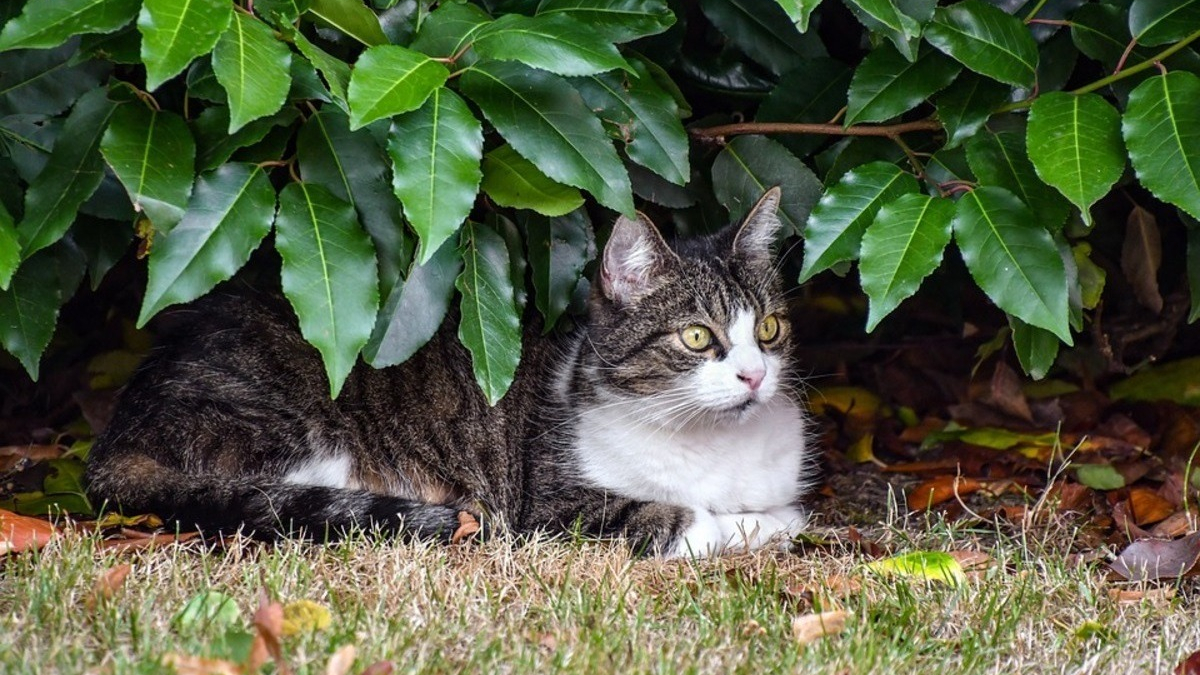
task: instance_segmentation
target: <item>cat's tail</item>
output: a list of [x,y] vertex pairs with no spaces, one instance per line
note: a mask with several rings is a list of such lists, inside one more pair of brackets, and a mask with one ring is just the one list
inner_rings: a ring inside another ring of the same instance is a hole
[[168,467],[143,454],[108,458],[103,463],[89,462],[87,477],[89,495],[96,505],[130,514],[153,513],[184,529],[196,528],[208,534],[241,532],[256,538],[271,540],[282,536],[311,538],[320,541],[336,540],[357,529],[448,542],[459,526],[459,508],[354,489],[295,484],[267,477],[231,477],[208,474],[187,474],[174,467]]

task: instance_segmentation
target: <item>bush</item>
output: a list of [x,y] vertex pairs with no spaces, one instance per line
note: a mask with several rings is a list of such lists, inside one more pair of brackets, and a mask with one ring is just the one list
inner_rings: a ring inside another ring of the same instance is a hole
[[660,0],[498,0],[476,4],[403,0],[262,0],[237,6],[224,0],[29,0],[0,7],[0,177],[11,187],[0,195],[0,341],[34,378],[62,307],[87,275],[94,287],[135,240],[149,273],[138,325],[167,307],[195,299],[233,275],[267,239],[281,258],[281,282],[307,339],[323,354],[334,397],[358,357],[377,367],[403,362],[430,338],[458,294],[460,339],[472,354],[477,381],[490,402],[503,396],[519,362],[527,286],[545,325],[552,328],[587,292],[581,275],[596,251],[595,223],[634,211],[635,200],[672,214],[680,231],[702,231],[743,214],[766,186],[783,185],[786,235],[804,237],[800,282],[829,269],[843,274],[856,259],[871,331],[940,265],[952,239],[977,286],[1009,317],[1014,348],[1027,371],[1042,377],[1101,299],[1106,271],[1091,260],[1094,206],[1116,190],[1134,200],[1125,240],[1126,272],[1142,304],[1162,310],[1160,230],[1187,221],[1191,320],[1200,310],[1200,99],[1200,57],[1189,46],[1200,34],[1200,0],[961,0],[701,0],[698,4]]

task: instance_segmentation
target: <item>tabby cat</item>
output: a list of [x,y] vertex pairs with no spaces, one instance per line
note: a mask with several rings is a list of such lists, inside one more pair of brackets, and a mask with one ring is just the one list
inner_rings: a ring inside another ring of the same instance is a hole
[[212,531],[242,530],[267,539],[278,535],[337,536],[356,526],[424,538],[447,538],[456,530],[461,509],[516,532],[577,530],[589,536],[623,536],[639,550],[663,556],[706,555],[782,541],[804,525],[800,501],[808,469],[804,416],[789,386],[789,327],[781,285],[770,249],[778,230],[779,189],[769,190],[739,226],[669,246],[645,217],[618,219],[603,255],[585,323],[568,335],[546,337],[528,330],[521,363],[509,393],[491,408],[475,386],[468,354],[455,338],[454,317],[407,363],[377,371],[359,363],[336,400],[331,400],[319,353],[303,340],[291,310],[281,298],[247,293],[214,294],[176,315],[176,323],[123,391],[115,415],[91,453],[87,476],[91,496],[129,512],[155,512],[181,525]]

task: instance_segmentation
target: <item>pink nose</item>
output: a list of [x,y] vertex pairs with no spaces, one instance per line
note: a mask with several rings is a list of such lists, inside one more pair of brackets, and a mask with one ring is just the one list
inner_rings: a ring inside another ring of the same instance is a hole
[[738,377],[752,392],[758,390],[762,383],[766,373],[765,369],[756,369],[739,372]]

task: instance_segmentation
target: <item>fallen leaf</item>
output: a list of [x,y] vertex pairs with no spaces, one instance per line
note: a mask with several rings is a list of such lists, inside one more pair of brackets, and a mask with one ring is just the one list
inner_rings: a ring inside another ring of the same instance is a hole
[[107,550],[125,551],[148,548],[164,545],[181,543],[200,537],[200,532],[190,532],[178,534],[156,534],[136,533],[137,536],[130,536],[131,532],[122,532],[127,538],[119,539],[110,539],[100,542],[100,549]]
[[1082,623],[1074,632],[1075,636],[1083,641],[1094,639],[1104,642],[1110,641],[1116,635],[1112,628],[1102,622],[1094,620],[1090,620]]
[[941,475],[928,480],[916,487],[907,497],[907,505],[913,511],[925,509],[942,503],[957,497],[961,497],[977,491],[983,487],[983,483],[975,479],[951,475]]
[[1162,260],[1162,251],[1160,233],[1156,218],[1151,212],[1140,206],[1134,206],[1128,217],[1120,262],[1121,268],[1139,303],[1156,314],[1161,313],[1163,306],[1163,299],[1160,293],[1157,276]]
[[1147,601],[1152,605],[1158,608],[1165,608],[1171,599],[1176,596],[1176,588],[1172,586],[1161,586],[1156,588],[1144,589],[1109,589],[1107,593],[1110,600],[1122,605],[1139,604]]
[[176,653],[168,653],[164,658],[162,664],[172,667],[177,675],[243,675],[243,671],[240,665],[226,660],[200,657]]
[[1174,671],[1174,675],[1200,675],[1200,651],[1196,651],[1189,656],[1176,667]]
[[346,675],[350,670],[356,657],[357,651],[353,644],[345,644],[336,650],[335,654],[330,658],[325,671],[326,675]]
[[1118,574],[1129,580],[1138,581],[1181,577],[1192,572],[1200,556],[1200,531],[1181,539],[1173,540],[1157,540],[1153,539],[1136,541],[1124,549],[1111,564],[1111,568]]
[[1123,499],[1112,505],[1111,514],[1114,528],[1118,533],[1124,535],[1130,542],[1152,538],[1150,533],[1138,526],[1132,514],[1132,509],[1129,505],[1128,500]]
[[1135,487],[1130,490],[1129,498],[1130,506],[1135,523],[1139,526],[1151,525],[1160,522],[1173,514],[1176,510],[1175,506],[1159,495],[1156,491],[1146,487]]
[[951,551],[950,554],[959,564],[963,571],[968,573],[982,571],[992,566],[993,562],[993,558],[987,554],[979,551],[960,550],[956,551]]
[[1192,357],[1147,368],[1136,374],[1113,385],[1108,392],[1114,400],[1148,401],[1169,400],[1185,405],[1195,406],[1200,405],[1200,357]]
[[163,522],[161,518],[154,514],[143,514],[131,516],[125,516],[119,513],[113,512],[108,512],[95,522],[95,527],[99,529],[104,529],[120,527],[123,528],[142,527],[150,529],[155,529],[163,526]]
[[46,545],[57,533],[55,526],[45,520],[17,514],[0,508],[0,555],[19,552],[31,549],[39,549]]
[[792,631],[794,640],[802,646],[824,637],[842,632],[845,628],[846,620],[849,615],[845,610],[835,610],[821,613],[805,615],[793,618]]
[[1194,512],[1179,511],[1156,525],[1150,531],[1152,536],[1156,538],[1174,539],[1196,530],[1198,525],[1196,516]]
[[481,526],[474,516],[466,511],[459,511],[458,516],[459,526],[453,534],[451,538],[451,542],[456,544],[477,533],[481,530]]
[[872,463],[883,468],[886,464],[877,458],[874,452],[874,441],[875,437],[873,433],[867,432],[858,437],[850,446],[846,451],[846,458],[857,464]]
[[282,646],[282,637],[284,617],[283,607],[278,601],[271,601],[266,589],[261,589],[259,605],[253,616],[253,624],[258,634],[263,640],[269,653],[276,664],[278,672],[282,675],[289,675],[291,671],[284,657]]
[[987,392],[980,400],[999,411],[1018,419],[1028,422],[1032,422],[1032,414],[1027,400],[1021,386],[1021,380],[1014,370],[1002,361],[997,361]]
[[97,577],[91,593],[86,602],[87,608],[91,609],[103,602],[113,598],[122,587],[132,568],[131,564],[125,563],[110,568]]
[[6,473],[35,462],[62,457],[68,449],[61,445],[13,445],[0,447],[0,473]]
[[332,618],[329,609],[325,606],[316,602],[302,599],[288,603],[283,609],[282,636],[289,637],[304,633],[311,633],[325,629],[331,624]]
[[1115,490],[1126,486],[1125,478],[1110,464],[1079,464],[1074,466],[1076,479],[1081,483],[1096,490]]
[[900,576],[924,579],[953,585],[965,581],[966,577],[960,563],[950,554],[942,552],[930,552],[916,551],[868,563],[867,568],[886,576]]
[[395,669],[395,666],[393,662],[384,660],[372,664],[362,671],[361,675],[392,675]]
[[185,629],[195,627],[206,627],[214,625],[229,625],[241,621],[241,611],[233,598],[223,593],[213,590],[206,590],[196,594],[190,598],[172,620],[172,625],[179,629]]

